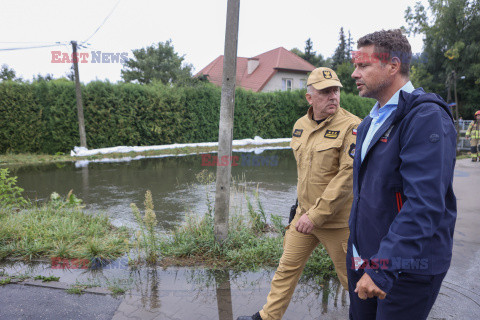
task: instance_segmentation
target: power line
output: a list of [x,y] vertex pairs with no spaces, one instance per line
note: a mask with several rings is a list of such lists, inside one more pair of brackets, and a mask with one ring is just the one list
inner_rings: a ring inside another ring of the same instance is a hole
[[0,48],[0,51],[11,51],[18,50],[31,49],[42,48],[49,47],[53,47],[62,45],[66,45],[61,43],[57,43],[55,44],[48,45],[34,46],[25,47],[9,48]]
[[[0,48],[0,51],[11,51],[18,50],[31,49],[51,47],[62,45],[67,45],[69,44],[57,42],[53,44],[54,43],[44,42],[0,42],[0,43],[7,44],[32,44],[36,43],[40,44],[43,43],[46,45],[40,45],[23,47],[7,48]],[[80,48],[88,48],[86,47],[90,45],[86,42],[89,40],[97,33],[106,22],[113,13],[116,8],[119,4],[121,0],[118,0],[110,12],[105,18],[103,21],[91,35],[85,40],[78,44],[79,49]]]
[[105,23],[114,11],[120,2],[122,0],[118,0],[116,4],[114,6],[110,12],[99,26],[93,33],[92,35],[82,42],[82,44],[86,42],[92,38],[99,30]]
[[[0,44],[53,44],[53,42],[32,42],[12,41],[0,41]],[[59,42],[54,42],[57,43]]]

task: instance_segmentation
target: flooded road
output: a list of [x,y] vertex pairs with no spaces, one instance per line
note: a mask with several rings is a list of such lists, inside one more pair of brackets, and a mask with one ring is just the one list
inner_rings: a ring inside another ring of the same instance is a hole
[[[209,319],[234,320],[241,315],[249,315],[258,311],[266,300],[270,287],[273,271],[233,273],[229,271],[183,268],[143,268],[133,271],[122,267],[106,268],[98,270],[59,270],[51,269],[49,264],[39,263],[27,266],[19,263],[9,266],[4,266],[7,274],[56,276],[60,277],[60,282],[67,287],[77,284],[106,287],[116,286],[127,289],[112,319]],[[331,281],[321,286],[312,281],[303,281],[298,285],[284,319],[348,319],[348,295],[337,281]],[[78,299],[74,294],[70,299]],[[0,301],[2,292],[0,287]]]
[[[18,176],[18,186],[25,188],[25,194],[28,198],[43,201],[54,191],[64,197],[72,188],[75,195],[84,201],[88,212],[105,212],[116,226],[124,225],[134,226],[134,218],[129,206],[132,202],[142,209],[146,190],[152,190],[155,209],[160,230],[170,230],[183,221],[185,214],[190,213],[204,214],[207,210],[206,193],[210,193],[210,199],[214,199],[214,182],[205,187],[197,180],[196,175],[203,170],[216,174],[216,167],[211,166],[215,154],[209,154],[207,158],[201,155],[192,155],[176,157],[150,158],[125,162],[101,163],[91,162],[87,164],[85,162],[31,166],[12,168],[12,175]],[[268,215],[272,213],[282,216],[286,223],[291,205],[295,204],[296,194],[296,163],[290,148],[284,150],[267,150],[259,154],[251,153],[233,153],[237,160],[232,170],[232,177],[251,194],[258,187],[259,197]],[[232,201],[232,205],[238,205],[238,201]],[[237,193],[237,198],[245,198]]]
[[[108,288],[114,286],[127,290],[125,295],[121,296],[111,312],[111,319],[234,319],[241,315],[250,315],[260,310],[265,302],[274,270],[263,270],[256,272],[237,273],[204,269],[174,268],[142,268],[132,271],[124,262],[96,270],[73,269],[68,270],[54,269],[47,263],[27,265],[17,263],[12,265],[2,264],[0,270],[10,275],[50,276],[55,274],[67,287],[77,284],[89,284]],[[206,212],[205,187],[196,180],[195,175],[203,169],[214,172],[215,167],[203,167],[201,155],[186,157],[151,159],[109,164],[93,163],[80,167],[70,164],[62,166],[41,166],[16,169],[13,174],[18,176],[19,185],[24,188],[31,198],[45,199],[53,190],[65,195],[71,188],[87,205],[88,210],[102,210],[112,217],[115,223],[129,225],[134,222],[128,206],[131,201],[142,207],[144,193],[148,189],[153,191],[157,217],[162,228],[166,230],[181,222],[187,212]],[[480,205],[478,201],[478,191],[480,187],[480,164],[465,159],[457,161],[454,180],[454,189],[458,202],[458,217],[455,231],[452,264],[428,319],[480,319],[480,287],[478,271],[480,260]],[[246,183],[252,191],[259,184],[260,198],[267,212],[281,214],[286,220],[288,208],[295,198],[295,163],[290,150],[264,152],[265,155],[279,155],[278,166],[248,167],[234,167],[233,174],[238,176],[244,173]],[[334,281],[322,285],[304,280],[298,285],[284,319],[348,319],[348,294]],[[24,316],[29,308],[34,315],[42,314],[44,318],[50,318],[46,310],[40,310],[30,303],[32,296],[38,297],[38,292],[34,292],[30,298],[24,290],[8,304],[2,304],[3,299],[13,296],[17,288],[28,286],[24,284],[9,284],[0,287],[0,317],[12,318],[16,310],[22,310]],[[73,294],[54,303],[63,306],[80,299]],[[45,304],[52,305],[49,294],[45,294]],[[98,294],[97,305],[106,299]],[[50,289],[42,287],[48,293]]]

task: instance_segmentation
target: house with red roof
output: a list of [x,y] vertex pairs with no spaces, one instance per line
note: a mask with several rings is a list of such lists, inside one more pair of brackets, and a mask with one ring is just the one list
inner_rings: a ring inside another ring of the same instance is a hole
[[[251,58],[237,57],[236,82],[236,86],[256,92],[267,92],[281,90],[292,90],[305,88],[308,74],[316,68],[313,65],[283,47],[279,47]],[[206,76],[209,81],[219,86],[222,86],[223,62],[223,54],[214,60],[194,76],[197,77],[201,75]]]

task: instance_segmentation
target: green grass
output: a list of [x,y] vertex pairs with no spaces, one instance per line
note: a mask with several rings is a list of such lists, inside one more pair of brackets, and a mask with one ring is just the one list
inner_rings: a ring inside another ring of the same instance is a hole
[[126,291],[126,289],[118,286],[110,286],[108,289],[113,293],[111,294],[115,296],[124,294]]
[[28,274],[26,273],[22,274],[16,275],[11,276],[12,279],[15,279],[19,281],[23,281],[32,277]]
[[49,203],[39,207],[34,206],[18,212],[6,212],[0,213],[0,260],[7,258],[21,258],[27,260],[50,257],[91,259],[95,258],[112,259],[121,256],[126,250],[125,240],[130,236],[126,228],[116,228],[112,226],[108,218],[103,215],[92,215],[84,213],[80,208],[58,205],[58,203]]
[[[161,254],[160,264],[164,266],[176,265],[189,266],[205,266],[211,269],[228,269],[236,271],[255,271],[261,269],[276,268],[283,252],[283,238],[285,230],[280,217],[271,214],[271,224],[267,223],[267,215],[260,201],[258,186],[253,193],[255,202],[248,196],[244,179],[233,180],[233,208],[229,221],[229,231],[227,239],[220,245],[215,241],[213,214],[213,200],[209,198],[209,186],[213,184],[215,178],[204,171],[197,174],[197,180],[205,186],[207,207],[209,209],[203,216],[193,215],[187,215],[184,223],[169,233],[159,237],[158,244]],[[313,253],[309,260],[302,277],[321,282],[335,276],[333,263],[321,244]]]
[[[163,261],[167,260],[170,264],[189,265],[196,265],[201,264],[213,268],[223,269],[227,268],[236,271],[254,271],[259,269],[276,267],[282,254],[283,235],[279,233],[269,233],[259,232],[257,227],[252,226],[251,216],[241,216],[235,215],[231,217],[229,225],[230,229],[228,237],[221,247],[215,240],[212,217],[208,215],[201,217],[190,215],[182,226],[177,228],[169,237],[160,237],[160,245]],[[319,282],[335,277],[334,265],[323,247],[319,246],[311,256],[302,277],[312,278]]]
[[59,281],[60,277],[50,276],[48,277],[39,275],[39,276],[34,277],[34,280],[42,280],[42,282],[48,282],[55,281]]
[[83,294],[83,289],[79,287],[74,286],[70,288],[65,291],[70,294],[75,294],[79,295]]
[[0,286],[2,286],[6,284],[9,284],[11,282],[11,278],[7,278],[3,279],[0,279]]

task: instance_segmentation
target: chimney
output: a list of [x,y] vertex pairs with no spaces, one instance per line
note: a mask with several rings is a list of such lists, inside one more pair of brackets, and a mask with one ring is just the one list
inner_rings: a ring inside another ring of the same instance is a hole
[[248,68],[248,73],[249,75],[253,73],[255,71],[259,64],[259,59],[257,58],[249,58],[248,61],[247,70]]

